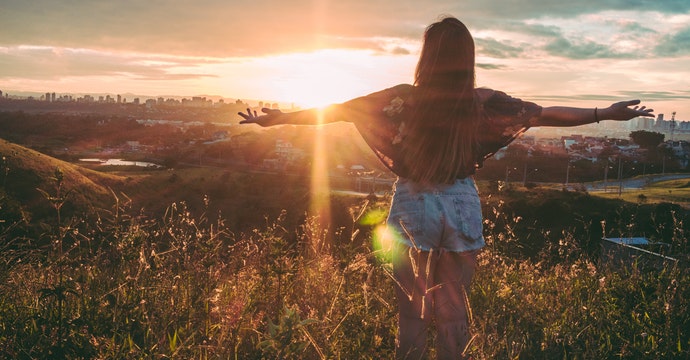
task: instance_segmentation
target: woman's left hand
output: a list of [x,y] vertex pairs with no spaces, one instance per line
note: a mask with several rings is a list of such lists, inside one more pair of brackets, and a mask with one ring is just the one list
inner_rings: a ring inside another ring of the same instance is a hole
[[636,117],[654,117],[653,110],[645,107],[647,106],[637,106],[640,104],[640,100],[631,100],[627,101],[623,101],[615,103],[604,109],[599,109],[599,120],[604,120],[608,119],[613,120],[623,120],[621,121],[629,120]]

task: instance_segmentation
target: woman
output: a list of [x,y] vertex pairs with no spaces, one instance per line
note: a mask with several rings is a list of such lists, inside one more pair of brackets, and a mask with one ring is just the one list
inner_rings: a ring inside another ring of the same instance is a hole
[[241,122],[269,126],[281,124],[319,124],[340,121],[352,121],[372,149],[385,165],[398,176],[387,223],[396,240],[393,268],[398,285],[399,324],[396,357],[402,359],[419,359],[426,353],[427,330],[433,321],[436,328],[436,353],[438,359],[457,358],[463,354],[469,338],[467,315],[467,291],[475,270],[477,253],[484,245],[480,201],[472,175],[485,159],[529,128],[537,126],[574,126],[607,120],[627,120],[640,116],[652,116],[652,109],[637,106],[638,100],[618,102],[606,108],[541,107],[494,90],[475,87],[475,58],[473,38],[462,22],[452,17],[446,17],[426,28],[420,59],[416,69],[414,85],[403,84],[340,104],[329,106],[320,117],[315,109],[287,113],[263,108],[264,115],[257,116],[256,112],[239,113],[245,120]]

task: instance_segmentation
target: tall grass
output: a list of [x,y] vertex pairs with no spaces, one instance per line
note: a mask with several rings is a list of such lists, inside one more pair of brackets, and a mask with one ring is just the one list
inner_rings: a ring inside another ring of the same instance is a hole
[[[0,287],[0,357],[24,359],[41,358],[348,359],[392,359],[397,318],[389,262],[372,245],[371,228],[360,220],[385,209],[388,198],[350,209],[351,227],[328,229],[312,216],[297,228],[285,228],[285,212],[249,233],[234,233],[219,216],[203,211],[195,215],[184,203],[173,203],[161,219],[148,219],[132,209],[127,196],[113,193],[114,205],[83,220],[58,218],[44,226],[44,236],[51,245],[17,253],[18,243],[4,231],[12,224],[1,223],[0,242],[4,246]],[[467,351],[474,359],[497,359],[690,358],[690,278],[686,264],[678,264],[655,271],[645,271],[635,265],[603,264],[580,250],[578,240],[564,230],[560,242],[544,250],[541,259],[531,260],[511,256],[519,241],[511,230],[519,220],[498,207],[486,221],[487,248],[480,256],[480,268],[470,291],[473,339]],[[43,191],[47,199],[65,197],[57,186]]]

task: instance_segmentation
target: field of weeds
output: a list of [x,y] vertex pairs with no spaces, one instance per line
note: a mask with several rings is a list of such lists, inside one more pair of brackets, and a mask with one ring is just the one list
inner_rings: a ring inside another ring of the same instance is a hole
[[[296,227],[285,226],[286,212],[248,233],[234,233],[221,218],[204,212],[192,213],[184,203],[173,203],[161,219],[146,218],[129,208],[127,202],[116,197],[113,210],[88,220],[60,217],[60,206],[64,198],[59,187],[43,193],[55,210],[55,221],[45,225],[40,240],[15,236],[17,223],[0,222],[0,358],[103,359],[157,358],[233,359],[387,359],[393,357],[397,317],[389,257],[375,227],[385,218],[386,199],[366,201],[349,209],[352,226],[324,231],[318,218],[310,217]],[[495,207],[484,224],[488,247],[479,255],[480,266],[470,291],[472,339],[467,352],[472,359],[648,359],[690,358],[690,274],[686,263],[674,262],[655,269],[605,262],[580,249],[577,239],[567,231],[538,258],[511,257],[510,247],[518,241],[512,229],[518,220]]]

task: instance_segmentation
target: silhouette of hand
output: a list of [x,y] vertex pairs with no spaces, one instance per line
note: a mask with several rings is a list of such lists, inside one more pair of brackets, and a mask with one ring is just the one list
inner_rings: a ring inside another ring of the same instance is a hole
[[605,109],[601,109],[600,119],[623,120],[629,120],[633,118],[641,116],[646,117],[654,117],[653,109],[649,109],[644,106],[637,106],[640,102],[640,100],[631,100],[627,101],[623,101],[615,103]]
[[283,114],[280,110],[275,109],[263,108],[260,110],[265,114],[261,115],[257,115],[257,112],[247,108],[247,113],[239,112],[238,113],[244,120],[240,121],[240,124],[256,124],[264,127],[274,125],[278,117]]

